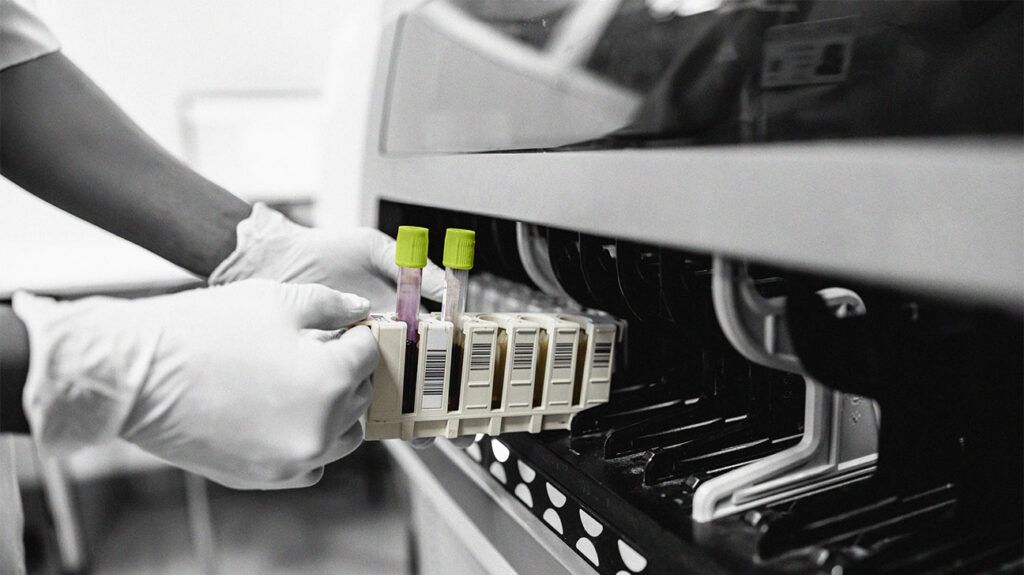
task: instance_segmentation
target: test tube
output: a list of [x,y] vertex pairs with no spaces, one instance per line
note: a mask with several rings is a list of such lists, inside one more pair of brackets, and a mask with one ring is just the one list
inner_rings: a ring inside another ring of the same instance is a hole
[[395,262],[400,268],[397,290],[396,319],[406,323],[406,346],[402,409],[402,413],[412,413],[415,408],[415,395],[417,364],[418,317],[420,303],[422,270],[427,264],[428,232],[426,228],[411,226],[400,226],[396,243]]
[[473,267],[475,247],[475,232],[471,230],[451,228],[446,230],[443,260],[445,268],[445,290],[443,296],[441,314],[443,320],[452,322],[457,330],[461,328],[462,317],[466,309],[469,281],[469,270]]
[[473,266],[475,249],[475,231],[449,227],[446,232],[443,256],[443,263],[445,267],[445,290],[443,295],[441,314],[442,320],[452,322],[455,331],[453,339],[452,361],[450,373],[448,403],[449,411],[456,411],[459,407],[461,391],[461,379],[463,356],[463,334],[461,333],[462,321],[468,299],[469,271]]
[[426,228],[411,226],[400,226],[396,243],[395,262],[400,269],[397,291],[396,319],[407,324],[406,340],[415,343],[418,336],[418,320],[421,292],[422,269],[426,266],[427,259],[428,237],[429,232]]

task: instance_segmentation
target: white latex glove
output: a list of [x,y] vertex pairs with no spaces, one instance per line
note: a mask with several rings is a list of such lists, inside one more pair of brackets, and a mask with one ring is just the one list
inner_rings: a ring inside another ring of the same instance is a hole
[[[256,203],[249,217],[237,226],[237,248],[214,270],[209,279],[210,284],[215,285],[251,278],[261,278],[293,283],[317,283],[345,292],[357,294],[369,299],[373,312],[390,312],[395,310],[396,285],[400,269],[394,264],[395,240],[373,228],[355,228],[344,230],[329,230],[299,226],[261,203]],[[444,271],[429,261],[422,275],[422,296],[440,303],[444,290]]]
[[[394,264],[395,240],[378,230],[371,228],[356,228],[345,230],[328,230],[304,227],[292,222],[278,212],[258,202],[249,218],[237,225],[237,248],[214,270],[209,279],[210,284],[217,285],[249,278],[262,278],[285,282],[322,284],[340,291],[353,293],[369,298],[373,312],[394,312],[399,268]],[[422,297],[438,302],[442,299],[445,281],[444,271],[429,260],[422,274]],[[434,440],[427,438],[414,440],[410,443],[417,448],[428,447]],[[468,445],[467,440],[459,438],[457,445]]]
[[339,338],[324,342],[300,331],[304,328],[337,329],[363,319],[369,311],[367,300],[317,285],[279,284],[262,279],[134,301],[95,297],[66,303],[18,292],[13,307],[28,329],[32,356],[23,401],[34,435],[43,450],[57,455],[119,436],[173,464],[235,488],[271,488],[308,486],[319,480],[323,465],[345,456],[361,443],[362,430],[358,420],[368,406],[372,391],[368,379],[378,361],[377,345],[366,327],[351,328]]

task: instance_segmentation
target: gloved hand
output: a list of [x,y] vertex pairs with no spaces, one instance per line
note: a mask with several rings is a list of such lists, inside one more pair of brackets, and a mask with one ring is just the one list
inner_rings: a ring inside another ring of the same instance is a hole
[[[304,227],[294,223],[262,203],[256,203],[249,218],[237,225],[237,249],[214,270],[209,279],[210,284],[217,285],[249,278],[262,278],[285,282],[322,284],[340,291],[358,294],[370,300],[372,312],[394,312],[399,268],[394,264],[396,240],[373,228],[356,228],[348,230],[328,230]],[[444,290],[444,271],[429,260],[422,274],[422,296],[440,303]],[[431,445],[434,440],[427,438],[410,441],[414,447],[421,448]],[[464,439],[456,440],[457,445],[468,445]]]
[[[250,278],[261,278],[292,283],[318,283],[340,291],[357,294],[370,300],[372,312],[394,311],[396,287],[399,269],[394,263],[395,241],[384,233],[371,228],[356,228],[345,230],[329,230],[299,226],[261,203],[256,203],[249,217],[237,226],[237,248],[214,270],[209,279],[210,284],[217,285]],[[422,274],[422,296],[440,302],[444,289],[444,271],[429,261]]]
[[128,300],[96,297],[64,303],[23,293],[15,294],[14,309],[28,328],[31,350],[30,367],[24,395],[25,409],[35,436],[44,451],[59,454],[118,436],[175,465],[235,488],[271,488],[309,486],[320,479],[323,465],[346,455],[361,443],[362,430],[358,420],[368,406],[372,392],[368,379],[377,364],[377,345],[366,327],[349,328],[341,337],[325,342],[300,331],[304,328],[338,329],[365,318],[370,306],[365,299],[317,285],[276,284],[262,279],[146,299]]

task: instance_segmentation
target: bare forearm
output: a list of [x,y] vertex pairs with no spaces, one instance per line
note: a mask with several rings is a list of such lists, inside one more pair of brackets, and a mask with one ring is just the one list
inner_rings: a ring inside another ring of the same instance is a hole
[[28,334],[25,326],[9,306],[0,306],[0,432],[27,432],[29,427],[23,411],[22,402],[23,390],[28,372],[29,354]]
[[235,226],[251,212],[248,204],[192,171],[149,138],[85,75],[59,52],[1,71],[0,76],[0,167],[3,175],[35,195],[79,217],[143,247],[205,278],[236,247]]

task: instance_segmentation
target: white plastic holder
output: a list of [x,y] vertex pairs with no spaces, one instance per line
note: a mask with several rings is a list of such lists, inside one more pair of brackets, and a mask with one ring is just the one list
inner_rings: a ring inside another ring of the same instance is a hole
[[614,350],[619,337],[617,330],[619,326],[618,321],[612,318],[593,317],[580,315],[560,314],[559,318],[575,322],[581,326],[580,339],[580,353],[577,357],[578,365],[577,369],[582,378],[581,399],[585,408],[602,404],[609,401],[611,380],[614,367]]
[[[537,313],[464,314],[461,330],[431,314],[420,314],[414,386],[406,383],[405,365],[410,359],[406,345],[406,324],[389,315],[373,315],[362,324],[369,326],[379,345],[380,361],[373,377],[373,399],[364,421],[365,439],[448,437],[481,433],[491,435],[522,431],[536,433],[551,429],[567,429],[575,412],[608,401],[616,337],[616,323],[583,316]],[[407,393],[415,393],[414,401],[403,401]]]
[[[713,299],[717,318],[727,338],[748,359],[769,367],[804,375],[806,388],[803,438],[795,446],[707,481],[694,494],[692,518],[702,523],[772,503],[791,499],[865,478],[874,472],[877,460],[878,406],[874,401],[850,394],[833,391],[809,377],[793,350],[785,320],[785,298],[764,298],[757,291],[744,264],[716,255],[713,266]],[[837,287],[819,291],[829,307],[845,313],[864,313],[864,304],[854,292]]]

